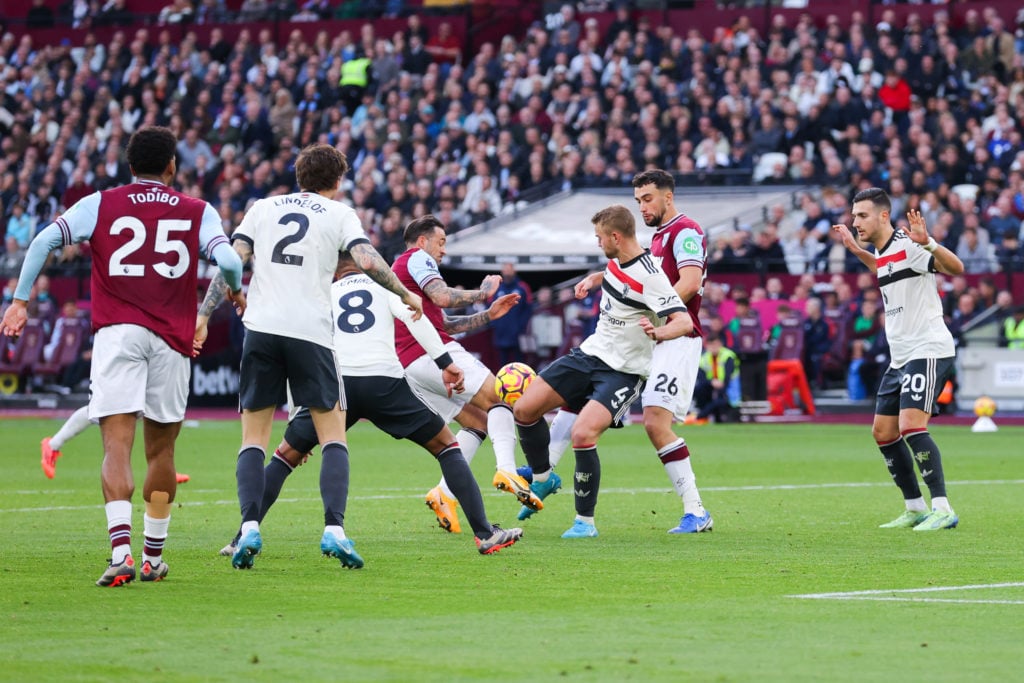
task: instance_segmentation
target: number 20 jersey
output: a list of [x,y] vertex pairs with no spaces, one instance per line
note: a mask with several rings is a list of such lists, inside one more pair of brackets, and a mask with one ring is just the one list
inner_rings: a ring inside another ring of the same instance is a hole
[[93,331],[110,325],[133,324],[151,330],[182,355],[191,355],[195,327],[198,254],[201,249],[208,257],[217,245],[227,240],[215,209],[206,202],[183,194],[158,182],[140,181],[128,185],[94,193],[83,198],[56,220],[66,246],[89,239],[93,260],[91,283]]
[[331,313],[330,289],[337,266],[338,253],[368,240],[354,210],[343,204],[314,193],[295,193],[259,199],[250,208],[231,238],[246,240],[253,248],[253,275],[249,286],[243,322],[247,329],[307,341],[332,349],[333,323]]

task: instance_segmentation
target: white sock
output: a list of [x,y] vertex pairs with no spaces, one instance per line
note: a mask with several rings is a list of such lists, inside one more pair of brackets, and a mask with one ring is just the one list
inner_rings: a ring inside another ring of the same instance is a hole
[[88,406],[85,406],[75,411],[67,420],[58,431],[50,440],[50,447],[54,450],[60,450],[65,443],[82,432],[92,424],[88,417]]
[[515,450],[516,438],[515,423],[512,410],[502,404],[488,410],[487,417],[488,436],[490,437],[495,455],[497,469],[512,473],[516,472]]
[[[143,562],[148,561],[155,565],[162,561],[162,554],[163,542],[167,539],[170,516],[163,518],[154,518],[144,513],[144,532],[145,542],[143,556]],[[156,555],[151,555],[145,552],[150,540],[158,542],[161,553]]]
[[112,548],[111,564],[120,564],[131,553],[130,540],[130,533],[132,509],[131,502],[126,500],[117,500],[106,503],[105,508],[107,520],[108,531],[119,526],[127,526],[130,530],[116,538],[111,538]]
[[556,467],[567,450],[571,442],[571,431],[578,414],[559,409],[550,425],[549,461],[552,468]]
[[476,431],[465,429],[461,429],[456,435],[456,440],[467,463],[471,463],[476,453],[482,442],[480,435]]
[[548,471],[533,474],[533,480],[539,483],[545,482],[549,480],[552,470],[546,470]]
[[932,510],[948,513],[952,511],[947,497],[932,497]]
[[329,525],[325,526],[324,533],[329,533],[335,536],[340,540],[344,540],[347,538],[343,529],[343,527],[336,525]]
[[254,531],[259,532],[259,521],[244,521],[241,526],[241,534],[243,537],[250,531]]
[[589,524],[594,525],[594,517],[587,517],[579,515],[575,515],[575,520],[584,522]]
[[927,512],[928,510],[923,497],[917,497],[919,498],[905,500],[906,510],[914,512]]
[[[696,480],[689,457],[680,460],[676,460],[663,464],[664,468],[675,490],[682,500],[685,514],[693,514],[699,517],[703,516],[705,512],[696,483]],[[685,441],[681,438],[657,451],[660,455],[685,445]]]
[[[456,440],[465,460],[469,463],[471,463],[482,441],[479,435],[475,431],[463,428],[456,435]],[[439,482],[439,486],[444,494],[450,498],[455,499],[455,495],[448,486],[443,476]]]

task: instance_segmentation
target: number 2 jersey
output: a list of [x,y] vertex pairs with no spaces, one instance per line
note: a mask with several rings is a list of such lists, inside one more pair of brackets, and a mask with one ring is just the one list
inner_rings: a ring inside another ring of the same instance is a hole
[[307,341],[333,349],[330,291],[336,269],[339,251],[349,251],[356,243],[369,242],[354,209],[316,193],[294,193],[260,199],[251,206],[231,238],[245,240],[253,248],[253,275],[249,286],[243,322],[247,329]]
[[947,358],[955,355],[954,340],[945,324],[935,276],[934,256],[898,229],[876,256],[877,279],[885,307],[885,332],[890,348],[892,368],[900,368],[912,359]]
[[598,357],[614,370],[645,377],[649,375],[654,344],[640,326],[640,317],[647,317],[658,326],[658,318],[664,318],[675,312],[685,313],[687,309],[650,253],[645,250],[643,254],[621,264],[615,259],[610,260],[605,270],[602,286],[603,294],[599,318],[595,332],[582,342],[580,349],[587,354]]
[[397,295],[387,290],[363,273],[351,273],[342,277],[331,285],[332,307],[335,325],[334,336],[336,360],[343,376],[383,376],[397,378],[404,378],[404,369],[397,356],[395,346],[396,318],[412,330],[431,358],[437,359],[445,354],[444,345],[428,319],[424,316],[412,322],[412,313]]
[[217,211],[207,202],[185,195],[156,181],[139,181],[131,184],[87,195],[54,221],[66,246],[89,239],[93,259],[91,285],[93,331],[115,324],[133,324],[147,328],[159,336],[172,348],[184,355],[191,355],[196,320],[197,260],[200,249],[209,259],[218,245],[228,245]]

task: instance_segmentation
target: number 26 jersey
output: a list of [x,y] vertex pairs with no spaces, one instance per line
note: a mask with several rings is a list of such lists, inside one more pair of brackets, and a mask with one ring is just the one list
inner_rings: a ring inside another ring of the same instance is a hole
[[347,250],[361,242],[369,242],[354,209],[316,193],[294,193],[261,199],[253,204],[232,236],[232,240],[243,239],[253,248],[253,274],[247,294],[248,305],[242,320],[247,329],[303,340],[332,348],[331,285],[337,265],[338,252]]

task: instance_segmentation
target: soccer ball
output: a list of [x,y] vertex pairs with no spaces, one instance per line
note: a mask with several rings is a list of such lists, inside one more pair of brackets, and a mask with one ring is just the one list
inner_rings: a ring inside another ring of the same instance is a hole
[[996,404],[994,400],[987,396],[979,396],[974,403],[974,412],[977,417],[992,417],[996,411]]
[[510,406],[514,405],[519,399],[536,376],[535,371],[525,363],[513,362],[505,365],[499,369],[496,375],[495,389],[498,396],[503,402]]

